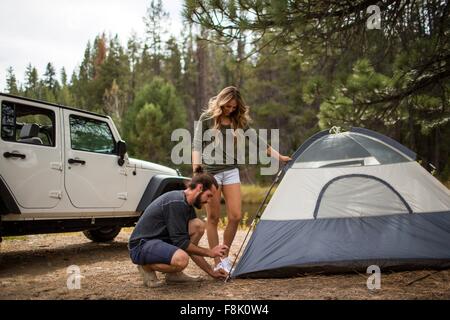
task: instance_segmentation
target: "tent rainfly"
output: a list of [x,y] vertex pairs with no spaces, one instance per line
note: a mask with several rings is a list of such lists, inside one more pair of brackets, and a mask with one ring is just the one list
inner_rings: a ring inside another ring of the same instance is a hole
[[318,133],[309,139],[295,152],[289,165],[285,167],[284,175],[254,231],[231,277],[286,277],[308,272],[337,272],[367,269],[370,265],[377,265],[383,270],[390,269],[445,268],[450,267],[450,191],[415,161],[416,154],[394,140],[373,131],[361,128],[351,128],[349,132],[331,133],[327,130]]

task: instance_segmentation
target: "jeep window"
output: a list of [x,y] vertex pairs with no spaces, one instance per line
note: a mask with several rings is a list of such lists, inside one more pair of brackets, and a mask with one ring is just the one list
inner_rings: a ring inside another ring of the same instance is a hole
[[115,141],[111,131],[107,123],[102,121],[97,120],[74,115],[70,115],[69,119],[70,123],[71,141],[71,148],[76,150],[108,154],[115,154]]
[[53,111],[46,109],[20,104],[10,102],[6,101],[2,101],[1,108],[1,138],[6,141],[33,144],[47,146],[55,146],[55,115]]

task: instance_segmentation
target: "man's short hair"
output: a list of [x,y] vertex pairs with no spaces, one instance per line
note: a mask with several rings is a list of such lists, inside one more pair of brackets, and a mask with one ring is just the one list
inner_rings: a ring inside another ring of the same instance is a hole
[[193,177],[187,186],[191,189],[195,189],[198,184],[202,184],[203,186],[203,190],[207,190],[211,189],[213,185],[217,188],[218,190],[219,186],[216,180],[212,174],[205,172],[204,171],[203,167],[199,166],[195,169]]

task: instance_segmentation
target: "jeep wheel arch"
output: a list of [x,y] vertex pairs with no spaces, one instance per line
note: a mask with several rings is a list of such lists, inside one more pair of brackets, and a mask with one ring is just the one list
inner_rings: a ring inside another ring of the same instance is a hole
[[0,215],[13,214],[20,214],[21,212],[15,200],[6,184],[3,179],[3,178],[0,177]]
[[167,192],[175,190],[184,190],[186,187],[186,183],[191,179],[184,177],[179,176],[159,175],[154,175],[150,180],[147,186],[137,207],[136,212],[143,212],[151,202],[161,195]]

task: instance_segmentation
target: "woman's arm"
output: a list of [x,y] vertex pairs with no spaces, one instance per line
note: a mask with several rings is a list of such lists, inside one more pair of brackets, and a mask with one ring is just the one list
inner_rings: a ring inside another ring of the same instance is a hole
[[[278,159],[278,161],[285,162],[292,160],[289,156],[282,155],[277,151],[270,146],[268,142],[259,135],[258,136],[259,142],[259,146],[267,145],[266,153],[267,155],[272,157],[276,159]],[[246,129],[253,129],[249,126],[247,126]]]
[[204,123],[203,122],[203,115],[202,115],[197,123],[195,128],[194,129],[193,147],[192,150],[192,163],[193,173],[195,173],[195,169],[200,166],[202,165],[202,161],[201,157],[202,155],[203,133],[205,129],[206,128],[203,128]]
[[201,153],[199,151],[193,150],[192,153],[192,164],[193,172],[195,172],[195,169],[200,166],[201,166]]
[[267,154],[276,159],[277,159],[282,162],[287,162],[291,160],[293,160],[288,156],[282,155],[277,151],[270,146],[268,146],[267,150]]

